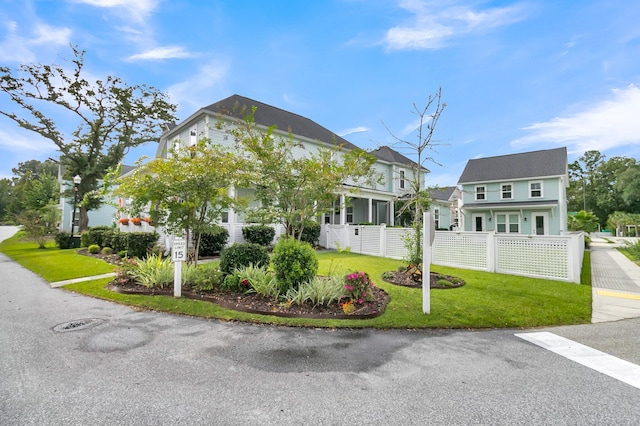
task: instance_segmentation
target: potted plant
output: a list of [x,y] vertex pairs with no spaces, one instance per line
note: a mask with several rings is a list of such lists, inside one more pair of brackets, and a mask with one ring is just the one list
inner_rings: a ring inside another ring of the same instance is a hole
[[135,217],[131,219],[131,221],[134,225],[139,226],[141,225],[142,221],[140,217]]
[[129,218],[122,218],[118,220],[118,223],[124,225],[128,225],[129,221]]

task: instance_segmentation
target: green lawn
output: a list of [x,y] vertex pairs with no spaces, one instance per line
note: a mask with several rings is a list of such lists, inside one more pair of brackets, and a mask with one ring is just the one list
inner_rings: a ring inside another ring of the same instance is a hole
[[[68,290],[141,308],[201,317],[296,326],[322,327],[425,328],[523,328],[569,324],[589,323],[591,316],[591,288],[587,285],[579,285],[555,281],[435,266],[431,270],[463,278],[467,284],[459,289],[431,290],[431,315],[422,313],[422,290],[395,286],[384,282],[380,277],[383,272],[397,269],[403,262],[388,259],[355,254],[326,251],[318,253],[321,274],[332,272],[367,271],[377,285],[389,293],[391,299],[384,314],[376,318],[363,320],[327,320],[282,318],[265,315],[243,313],[223,308],[208,302],[162,296],[121,295],[105,289],[109,278],[64,286]],[[111,271],[112,266],[78,254],[73,250],[37,249],[35,244],[21,243],[14,238],[0,244],[0,250],[50,281],[58,281],[83,275],[95,275]],[[59,266],[62,261],[67,267]]]

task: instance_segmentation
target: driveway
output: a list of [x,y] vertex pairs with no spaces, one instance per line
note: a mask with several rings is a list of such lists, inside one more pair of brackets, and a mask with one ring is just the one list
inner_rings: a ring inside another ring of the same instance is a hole
[[43,280],[0,254],[0,406],[2,425],[99,425],[218,424],[225,425],[304,424],[329,425],[392,424],[413,425],[436,424],[598,424],[635,425],[640,417],[640,389],[532,344],[514,334],[545,331],[593,346],[639,365],[638,320],[539,330],[440,331],[398,331],[306,329],[240,324],[146,312],[52,288]]

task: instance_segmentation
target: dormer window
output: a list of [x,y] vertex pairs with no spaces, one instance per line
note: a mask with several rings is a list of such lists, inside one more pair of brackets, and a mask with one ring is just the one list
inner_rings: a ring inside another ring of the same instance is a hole
[[486,187],[484,186],[476,186],[475,189],[475,200],[479,200],[478,201],[487,199],[486,198]]

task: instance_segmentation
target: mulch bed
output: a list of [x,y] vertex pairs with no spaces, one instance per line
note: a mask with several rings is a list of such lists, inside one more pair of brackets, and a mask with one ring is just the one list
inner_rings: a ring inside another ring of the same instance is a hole
[[[465,282],[459,278],[447,275],[431,272],[430,275],[430,288],[435,289],[446,289],[457,288],[465,285]],[[411,275],[404,272],[392,271],[387,274],[392,274],[392,278],[384,279],[383,280],[391,284],[412,288],[422,288],[422,282],[418,281],[415,281]],[[449,285],[443,285],[442,280],[447,281]]]
[[[383,290],[374,286],[372,293],[374,297],[372,301],[366,301],[359,305],[355,305],[355,310],[346,315],[340,305],[336,303],[326,306],[314,306],[310,304],[300,305],[282,302],[255,293],[241,294],[219,290],[200,293],[182,290],[181,295],[189,299],[209,301],[225,308],[249,313],[292,318],[337,319],[364,319],[377,317],[383,313],[389,301],[389,295]],[[113,282],[108,285],[109,290],[126,294],[160,295],[173,296],[173,288],[161,289],[151,289],[138,285],[117,285]]]

